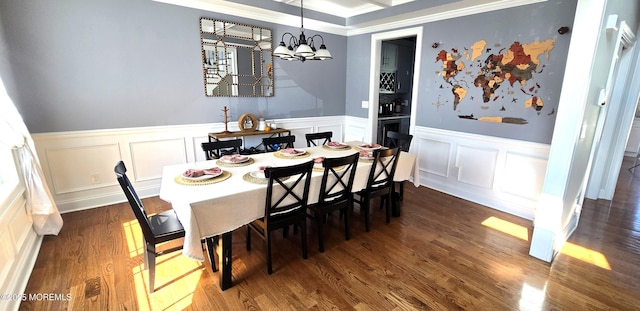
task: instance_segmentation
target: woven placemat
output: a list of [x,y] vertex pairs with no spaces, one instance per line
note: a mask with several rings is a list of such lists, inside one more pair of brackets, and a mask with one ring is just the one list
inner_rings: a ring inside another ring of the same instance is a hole
[[273,155],[278,158],[285,159],[296,159],[308,157],[310,156],[310,154],[309,152],[305,152],[305,153],[301,155],[291,156],[287,156],[283,155],[278,151],[274,152],[273,151]]
[[217,165],[224,167],[238,167],[247,166],[252,164],[255,162],[253,158],[249,158],[247,161],[238,163],[229,163],[222,161],[219,158],[216,162]]
[[231,173],[227,171],[223,171],[222,174],[216,177],[208,179],[202,180],[192,180],[186,179],[181,175],[176,176],[174,180],[175,180],[176,183],[183,185],[196,185],[194,186],[203,185],[208,185],[217,183],[225,180],[231,177]]
[[[251,183],[258,184],[266,184],[268,183],[268,179],[266,178],[257,178],[250,175],[250,172],[243,174],[243,180],[244,180]],[[285,178],[281,178],[282,181],[286,180],[289,178],[287,177]]]
[[325,145],[324,145],[321,147],[325,150],[334,151],[343,151],[350,150],[352,147],[348,145],[345,146],[347,147],[339,148],[332,148]]

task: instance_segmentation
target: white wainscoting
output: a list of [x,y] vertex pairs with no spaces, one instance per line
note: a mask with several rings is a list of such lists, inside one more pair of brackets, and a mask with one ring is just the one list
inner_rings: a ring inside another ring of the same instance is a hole
[[420,183],[425,186],[524,218],[533,220],[544,180],[550,145],[435,129],[416,126],[411,149],[418,154],[420,169]]
[[369,137],[367,127],[368,129],[368,119],[364,118],[355,117],[349,116],[345,116],[345,125],[344,123],[345,132],[344,141],[362,141],[367,142]]
[[[205,160],[205,156],[200,147],[201,143],[208,141],[208,133],[224,131],[224,123],[205,124],[118,129],[52,133],[32,134],[45,176],[61,213],[98,207],[125,201],[125,197],[116,180],[113,169],[118,160],[123,160],[127,167],[129,177],[141,197],[156,196],[159,192],[160,180],[163,166],[167,165]],[[345,117],[341,116],[274,120],[280,127],[289,129],[296,138],[296,146],[306,146],[305,133],[330,131],[334,133],[333,141],[343,141]],[[261,137],[256,136],[245,139],[245,147],[259,145]],[[237,130],[237,123],[229,122],[229,130]]]
[[632,124],[632,126],[627,143],[625,150],[625,156],[629,156],[636,157],[638,156],[638,151],[640,147],[640,118],[635,118]]
[[0,300],[0,310],[17,310],[22,300],[21,294],[23,293],[34,266],[42,241],[42,236],[38,236],[33,229],[31,216],[26,212],[26,200],[24,195],[25,189],[24,184],[22,181],[10,195],[0,208],[0,294],[9,295],[13,295]]
[[[33,134],[33,138],[48,182],[61,213],[124,202],[125,198],[115,179],[113,167],[121,159],[126,163],[129,176],[141,197],[158,195],[162,168],[166,165],[205,160],[199,144],[208,140],[207,133],[223,131],[224,124],[201,124],[195,125],[153,127],[56,133]],[[421,172],[420,184],[446,193],[528,219],[533,219],[544,179],[549,150],[549,145],[416,126],[411,150],[417,154]],[[274,120],[280,127],[290,129],[296,137],[296,146],[306,146],[304,134],[314,132],[333,131],[335,141],[366,140],[368,119],[348,116],[327,117]],[[254,137],[245,139],[245,148],[259,144],[261,138]],[[231,121],[230,130],[238,129]]]

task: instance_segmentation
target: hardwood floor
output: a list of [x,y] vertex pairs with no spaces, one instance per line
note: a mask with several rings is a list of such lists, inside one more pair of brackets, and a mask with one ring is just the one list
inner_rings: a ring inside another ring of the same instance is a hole
[[[141,272],[142,260],[141,234],[129,206],[124,203],[63,215],[65,224],[59,236],[46,236],[26,290],[26,295],[47,293],[61,295],[68,300],[27,300],[20,305],[21,310],[279,310],[328,309],[349,310],[638,310],[640,299],[640,169],[634,175],[626,170],[634,161],[625,157],[614,201],[585,201],[578,229],[551,265],[527,255],[533,226],[529,221],[422,187],[405,186],[402,215],[385,225],[383,210],[373,209],[371,233],[365,233],[363,221],[357,207],[352,222],[351,241],[344,241],[343,229],[337,215],[329,218],[324,253],[318,253],[315,225],[309,221],[309,259],[302,260],[299,236],[291,234],[286,239],[276,233],[273,252],[274,274],[267,275],[264,243],[257,239],[249,253],[245,248],[245,230],[235,230],[233,247],[233,288],[222,292],[219,287],[219,272],[213,273],[208,262],[200,263],[187,258],[177,252],[160,258],[157,270],[155,294],[147,294],[147,272]],[[171,207],[156,197],[144,200],[145,207],[156,212]]]

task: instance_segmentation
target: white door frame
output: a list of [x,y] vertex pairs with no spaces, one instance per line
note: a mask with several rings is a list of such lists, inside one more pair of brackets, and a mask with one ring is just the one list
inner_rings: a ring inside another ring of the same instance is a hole
[[419,71],[422,54],[422,40],[423,26],[410,28],[375,34],[371,36],[370,82],[369,89],[369,105],[367,129],[365,135],[365,141],[373,142],[377,141],[377,125],[378,117],[379,95],[380,60],[381,56],[382,41],[415,36],[416,40],[415,57],[413,75],[410,128],[409,130],[410,134],[414,134],[418,99]]
[[612,200],[619,175],[621,165],[624,157],[624,153],[636,110],[637,95],[640,90],[640,84],[632,85],[631,80],[638,84],[638,75],[634,74],[640,67],[640,63],[636,62],[636,70],[632,71],[629,67],[633,62],[632,57],[639,55],[635,46],[635,36],[631,29],[625,21],[621,21],[616,34],[616,45],[605,89],[614,94],[608,94],[606,98],[606,105],[602,108],[593,147],[592,152],[595,156],[591,173],[584,192],[587,198]]

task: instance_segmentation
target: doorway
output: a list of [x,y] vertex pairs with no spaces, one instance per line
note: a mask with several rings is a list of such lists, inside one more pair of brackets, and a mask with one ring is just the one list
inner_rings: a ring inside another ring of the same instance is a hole
[[[395,102],[391,105],[385,105],[385,96],[381,105],[381,96],[380,92],[381,88],[381,74],[385,68],[381,65],[383,41],[399,40],[405,38],[412,38],[411,40],[415,42],[414,58],[410,80],[412,87],[410,91],[407,90],[407,98],[406,106],[402,106],[403,102],[400,102],[400,113],[402,113],[402,107],[407,107],[405,111],[408,116],[404,118],[408,128],[408,133],[414,134],[416,117],[418,94],[416,85],[419,85],[419,71],[421,58],[422,40],[422,27],[414,27],[405,29],[375,34],[371,36],[371,52],[369,96],[369,105],[367,131],[365,139],[374,142],[379,141],[383,136],[379,129],[379,121],[385,121],[384,114],[395,113],[396,109]],[[381,107],[385,109],[382,114]]]
[[403,134],[409,134],[409,128],[411,112],[411,101],[413,85],[413,78],[416,43],[416,37],[412,36],[390,40],[383,40],[381,49],[380,70],[379,97],[377,132],[377,143],[382,144],[387,131],[394,131]]

